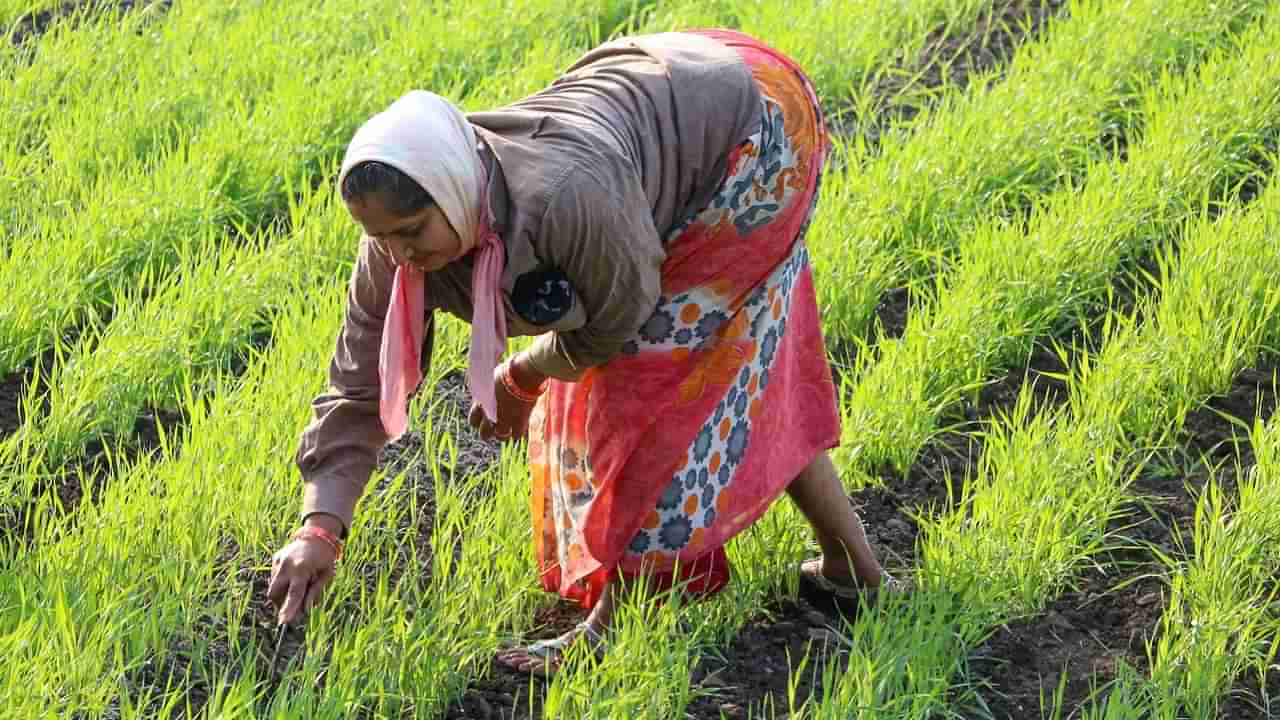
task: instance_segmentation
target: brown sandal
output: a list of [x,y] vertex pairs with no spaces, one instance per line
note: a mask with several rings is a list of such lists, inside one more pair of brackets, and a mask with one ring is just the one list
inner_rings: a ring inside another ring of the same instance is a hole
[[882,569],[880,584],[876,587],[867,587],[852,578],[848,581],[839,581],[822,574],[822,557],[803,562],[799,567],[799,590],[800,596],[818,608],[829,611],[834,610],[842,614],[851,615],[856,614],[863,600],[869,604],[874,602],[880,592],[895,594],[907,592],[910,588],[909,584],[894,577]]
[[[590,643],[598,659],[603,657],[605,642],[603,635],[590,626],[587,622],[581,622],[574,628],[576,632],[549,639],[538,641],[526,646],[509,648],[500,651],[495,659],[501,664],[513,670],[548,679],[558,671],[569,645],[577,641],[579,637],[585,635],[585,641]],[[519,666],[523,664],[515,661],[513,657],[520,654],[532,662],[527,669]]]

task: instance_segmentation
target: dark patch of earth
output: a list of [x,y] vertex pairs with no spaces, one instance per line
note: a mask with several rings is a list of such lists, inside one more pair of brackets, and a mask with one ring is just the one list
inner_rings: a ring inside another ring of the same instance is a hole
[[897,124],[911,120],[937,99],[936,90],[947,85],[964,88],[974,76],[1006,65],[1024,43],[1036,40],[1052,18],[1067,15],[1068,3],[1064,0],[997,0],[979,16],[975,25],[958,32],[941,26],[930,32],[923,47],[914,58],[902,58],[876,78],[870,95],[874,100],[863,121],[853,112],[838,112],[832,124],[836,133],[847,136],[859,133],[873,146],[878,145],[882,134]]
[[[729,646],[702,657],[691,671],[691,684],[696,697],[685,709],[684,717],[700,720],[741,719],[764,708],[785,712],[792,673],[808,655],[805,674],[796,680],[796,699],[799,704],[811,695],[820,692],[820,673],[828,657],[828,649],[839,645],[829,628],[838,620],[801,600],[783,600],[772,604],[747,621]],[[466,692],[445,714],[446,720],[522,720],[539,717],[548,682],[509,669],[495,662],[484,677],[474,679]],[[584,619],[584,611],[562,604],[539,610],[529,640],[557,637]]]
[[[59,506],[55,511],[60,515],[71,514],[82,502],[90,501],[99,496],[112,472],[112,459],[108,451],[112,439],[93,440],[88,444],[82,457],[41,482],[32,495],[38,498],[50,490],[57,498]],[[137,418],[121,459],[127,463],[134,461],[143,455],[160,449],[162,432],[172,446],[179,430],[186,422],[185,416],[173,410],[149,408],[141,412]],[[31,501],[16,507],[0,508],[0,538],[25,545],[33,540],[31,522],[38,509],[38,501]]]
[[46,376],[55,363],[55,355],[53,351],[47,351],[40,354],[38,361],[31,362],[19,369],[9,373],[0,380],[0,442],[19,429],[24,421],[22,413],[22,405],[24,397],[29,390],[31,381],[36,372],[37,363],[41,370],[42,376]]
[[[1174,558],[1185,558],[1189,553],[1197,499],[1214,476],[1228,498],[1234,498],[1238,474],[1254,463],[1246,432],[1219,413],[1250,423],[1257,417],[1265,422],[1275,411],[1277,358],[1270,356],[1257,365],[1239,372],[1229,390],[1188,415],[1175,447],[1163,449],[1139,472],[1131,489],[1134,498],[1108,528],[1115,542],[1068,592],[1053,600],[1041,614],[1005,624],[969,656],[971,679],[976,686],[988,688],[982,696],[994,717],[1040,717],[1041,697],[1051,697],[1064,671],[1066,680],[1062,718],[1079,718],[1097,688],[1104,697],[1121,661],[1144,674],[1149,668],[1146,645],[1158,641],[1159,621],[1167,606],[1167,569],[1152,553],[1153,548]],[[1223,707],[1223,718],[1264,718],[1266,708],[1258,677],[1241,677]],[[1280,694],[1280,671],[1273,668],[1265,680],[1273,707]]]
[[0,441],[14,432],[22,425],[22,418],[20,413],[23,395],[29,381],[29,372],[17,371],[10,374],[0,380]]
[[[53,8],[24,15],[16,20],[11,27],[3,29],[0,34],[8,37],[13,46],[22,46],[37,39],[48,31],[56,22],[73,21],[85,11],[104,12],[108,7],[107,3],[101,2],[94,8],[95,0],[67,0]],[[118,0],[111,4],[119,12],[129,12],[139,5],[148,8],[155,6],[166,12],[172,5],[172,0],[153,0],[149,2],[138,2],[138,0]]]

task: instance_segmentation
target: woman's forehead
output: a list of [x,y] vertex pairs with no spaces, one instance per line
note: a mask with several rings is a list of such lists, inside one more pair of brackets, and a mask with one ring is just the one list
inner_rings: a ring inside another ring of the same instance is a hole
[[408,216],[398,215],[390,211],[385,203],[375,196],[357,201],[352,199],[346,202],[349,212],[356,221],[362,225],[366,233],[372,236],[388,235],[410,227],[425,219],[432,209],[430,206]]

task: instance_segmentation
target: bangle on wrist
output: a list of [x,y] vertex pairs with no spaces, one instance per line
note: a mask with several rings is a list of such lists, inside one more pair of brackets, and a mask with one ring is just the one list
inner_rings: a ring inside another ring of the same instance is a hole
[[512,362],[508,360],[502,364],[499,374],[500,380],[508,393],[521,402],[532,404],[536,402],[539,396],[544,393],[548,382],[543,381],[536,391],[528,391],[518,385],[511,371]]
[[314,510],[304,514],[301,519],[301,524],[306,527],[308,519],[313,516],[320,515],[333,518],[339,529],[338,535],[339,539],[344,540],[348,537],[349,530],[345,522],[337,515],[331,512],[320,510]]
[[321,540],[330,546],[333,550],[335,554],[335,563],[341,559],[343,554],[343,542],[327,530],[316,526],[304,526],[295,531],[292,537],[295,540],[301,540],[313,538]]

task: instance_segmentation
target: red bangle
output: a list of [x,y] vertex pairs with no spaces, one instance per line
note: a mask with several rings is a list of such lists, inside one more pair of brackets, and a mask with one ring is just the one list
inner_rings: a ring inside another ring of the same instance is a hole
[[329,545],[335,552],[335,562],[340,561],[343,553],[343,542],[327,530],[323,528],[315,526],[305,526],[298,529],[293,535],[293,539],[298,540],[313,538],[321,540]]
[[508,393],[518,400],[525,403],[531,404],[536,402],[541,394],[545,391],[547,383],[544,381],[535,392],[530,392],[525,390],[518,385],[511,373],[511,363],[508,361],[503,363],[499,376],[502,383]]

